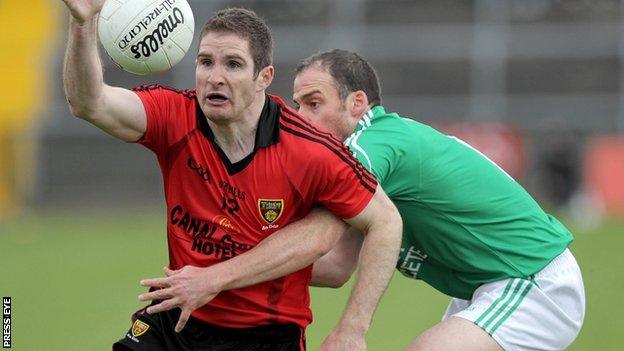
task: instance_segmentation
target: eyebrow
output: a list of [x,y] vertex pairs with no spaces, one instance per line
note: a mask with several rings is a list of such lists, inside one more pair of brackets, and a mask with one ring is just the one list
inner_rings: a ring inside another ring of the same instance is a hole
[[[226,59],[234,59],[245,60],[243,56],[236,54],[230,54],[225,56]],[[201,53],[196,54],[198,59],[203,58],[211,58],[215,55],[199,52]]]
[[318,89],[316,89],[314,90],[301,95],[296,98],[293,95],[293,100],[295,103],[297,99],[298,100],[304,99],[312,95],[317,93],[321,93],[322,92]]

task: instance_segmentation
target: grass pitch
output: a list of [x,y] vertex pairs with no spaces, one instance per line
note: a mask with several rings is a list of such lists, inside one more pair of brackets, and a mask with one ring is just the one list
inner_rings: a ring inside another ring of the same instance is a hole
[[[69,212],[26,216],[0,224],[0,296],[12,296],[12,310],[13,350],[109,350],[112,342],[122,337],[128,328],[131,313],[142,306],[136,297],[144,290],[138,285],[141,278],[162,276],[161,268],[168,262],[164,231],[165,215],[163,210],[130,209],[124,212],[101,209],[97,212]],[[576,232],[572,249],[580,264],[584,275],[587,299],[587,312],[585,324],[578,338],[568,350],[621,350],[619,334],[624,327],[624,307],[619,302],[624,290],[624,259],[620,252],[624,244],[624,222],[608,222],[596,230]],[[401,350],[419,333],[440,320],[449,298],[421,282],[404,278],[397,272],[375,316],[368,338],[369,350]],[[315,320],[307,330],[308,350],[316,350],[324,337],[337,321],[348,296],[349,287],[340,290],[312,288],[312,304]]]

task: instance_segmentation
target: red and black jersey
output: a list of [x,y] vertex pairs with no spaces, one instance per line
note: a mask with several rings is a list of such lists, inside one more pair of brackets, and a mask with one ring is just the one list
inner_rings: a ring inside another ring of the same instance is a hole
[[[157,155],[162,173],[168,214],[167,229],[170,265],[173,270],[188,265],[203,267],[218,263],[245,252],[277,230],[305,216],[314,205],[322,205],[341,218],[351,218],[360,213],[370,200],[377,186],[374,176],[363,168],[339,140],[309,124],[278,97],[267,96],[255,137],[255,148],[251,154],[239,162],[231,163],[214,140],[214,136],[196,98],[195,91],[177,91],[157,86],[135,88],[145,108],[147,116],[147,131],[139,141]],[[194,317],[206,322],[226,327],[240,328],[272,323],[294,323],[304,328],[311,322],[308,287],[311,276],[311,266],[281,278],[241,289],[222,292],[208,304],[192,313]]]

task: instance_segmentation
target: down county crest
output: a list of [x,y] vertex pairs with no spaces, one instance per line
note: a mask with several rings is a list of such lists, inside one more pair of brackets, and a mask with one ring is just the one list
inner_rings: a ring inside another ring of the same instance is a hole
[[269,224],[273,223],[279,219],[283,211],[284,205],[284,199],[258,199],[258,207],[261,217]]
[[137,319],[133,324],[131,330],[132,336],[137,337],[144,334],[149,328],[149,325]]

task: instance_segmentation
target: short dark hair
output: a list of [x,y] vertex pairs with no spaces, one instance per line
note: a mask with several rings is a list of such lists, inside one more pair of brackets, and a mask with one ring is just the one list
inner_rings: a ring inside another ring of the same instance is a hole
[[303,60],[296,69],[296,75],[313,65],[317,65],[326,69],[336,82],[340,98],[344,102],[349,93],[361,90],[365,92],[369,100],[369,104],[376,105],[381,104],[381,90],[377,74],[373,67],[368,62],[355,52],[339,49],[318,53]]
[[200,42],[207,33],[211,32],[234,33],[248,41],[250,52],[252,56],[254,65],[254,74],[258,74],[260,70],[272,64],[273,54],[273,41],[271,32],[265,21],[252,10],[241,8],[228,8],[219,11],[211,18],[207,21],[202,30],[200,37]]

